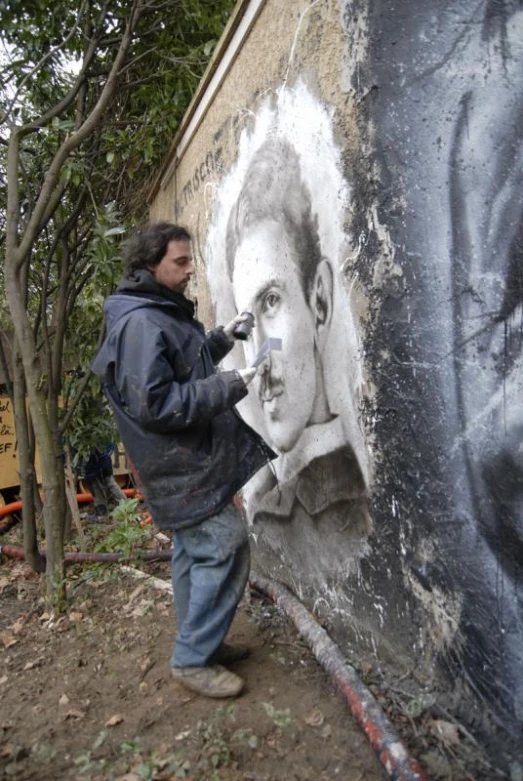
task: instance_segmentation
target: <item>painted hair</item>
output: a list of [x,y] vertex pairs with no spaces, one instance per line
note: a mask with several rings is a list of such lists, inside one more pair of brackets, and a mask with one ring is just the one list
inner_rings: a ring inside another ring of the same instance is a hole
[[226,254],[228,274],[232,281],[235,254],[245,235],[253,226],[264,221],[273,221],[280,224],[291,239],[294,260],[298,268],[305,296],[310,293],[318,265],[321,260],[321,251],[316,218],[312,214],[310,193],[302,179],[298,155],[289,142],[278,137],[269,137],[255,153],[248,167],[239,196],[231,211],[228,222],[226,240]]
[[125,241],[122,251],[122,257],[124,264],[124,272],[127,276],[138,270],[157,266],[165,255],[170,241],[191,241],[191,236],[188,230],[183,227],[167,222],[149,223],[137,230]]
[[483,26],[482,34],[483,40],[490,41],[498,34],[501,40],[500,52],[503,60],[509,55],[507,39],[507,28],[512,17],[517,12],[521,10],[521,0],[488,0],[485,4]]

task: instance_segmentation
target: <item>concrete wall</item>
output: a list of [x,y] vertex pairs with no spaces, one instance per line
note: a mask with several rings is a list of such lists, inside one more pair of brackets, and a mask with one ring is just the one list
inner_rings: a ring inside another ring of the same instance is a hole
[[281,336],[284,350],[274,355],[239,409],[280,454],[274,468],[258,475],[243,492],[257,565],[288,584],[325,622],[341,642],[407,658],[429,679],[443,672],[466,685],[492,706],[510,731],[523,727],[523,479],[522,344],[523,8],[511,0],[321,0],[254,0],[240,4],[234,32],[214,63],[215,74],[196,101],[155,189],[151,217],[180,221],[194,232],[199,315],[209,326],[247,308],[256,314],[255,337],[228,357],[226,367],[246,365],[267,336]]

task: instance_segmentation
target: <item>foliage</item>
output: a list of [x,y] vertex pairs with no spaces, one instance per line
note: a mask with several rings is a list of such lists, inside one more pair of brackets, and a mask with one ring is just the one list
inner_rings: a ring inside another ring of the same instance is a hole
[[120,552],[129,557],[134,550],[144,547],[148,540],[147,533],[140,525],[139,499],[134,498],[121,499],[119,504],[111,513],[111,517],[114,522],[114,528],[96,547],[97,552]]
[[279,710],[274,707],[272,703],[265,703],[264,701],[263,705],[267,715],[273,722],[276,727],[284,728],[290,725],[292,721],[289,708]]
[[[68,440],[73,453],[72,465],[75,469],[79,464],[86,464],[91,455],[96,451],[104,452],[110,445],[119,441],[119,436],[112,413],[104,399],[102,389],[98,380],[94,375],[90,375],[87,387],[75,409],[73,419],[68,431]],[[78,384],[78,377],[70,382]]]
[[111,513],[111,518],[117,523],[126,523],[139,522],[141,518],[139,507],[139,500],[135,496],[130,498],[122,499],[117,506]]
[[[89,140],[69,158],[62,172],[69,192],[80,189],[87,183],[98,205],[115,200],[125,218],[143,218],[146,212],[146,194],[161,160],[169,148],[173,135],[196,88],[234,4],[233,0],[167,0],[162,4],[144,2],[112,105]],[[18,96],[11,113],[18,125],[36,121],[75,85],[82,60],[86,60],[86,29],[96,43],[96,50],[85,72],[82,114],[86,115],[98,99],[132,6],[131,0],[113,1],[104,16],[104,3],[89,1],[75,6],[63,1],[33,0],[29,2],[11,2],[0,7],[0,28],[10,54],[0,76],[0,89],[7,104],[7,94]],[[48,157],[61,141],[78,126],[78,104],[74,104],[25,141],[24,156],[28,163],[30,155],[45,151]],[[42,181],[44,170],[39,170],[37,186]]]
[[73,406],[74,412],[67,426],[67,437],[74,453],[73,466],[86,461],[95,450],[103,451],[109,445],[118,441],[119,437],[111,411],[105,399],[101,385],[97,377],[90,373],[90,364],[100,337],[104,299],[113,289],[120,275],[119,238],[125,229],[118,222],[118,215],[113,204],[109,204],[104,212],[94,224],[90,241],[85,250],[85,270],[86,282],[71,314],[64,349],[63,404],[61,410],[62,419]]

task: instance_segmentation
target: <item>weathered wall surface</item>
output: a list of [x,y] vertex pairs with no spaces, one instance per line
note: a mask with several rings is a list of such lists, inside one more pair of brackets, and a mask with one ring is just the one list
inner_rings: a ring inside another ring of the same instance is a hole
[[194,231],[198,274],[196,292],[201,320],[224,322],[237,311],[251,310],[257,319],[253,340],[235,348],[226,366],[245,366],[268,336],[282,337],[283,350],[272,355],[240,409],[243,415],[281,453],[272,470],[260,474],[245,488],[244,499],[257,564],[290,586],[322,617],[339,639],[410,657],[428,676],[443,670],[484,697],[512,732],[523,727],[523,479],[522,344],[523,11],[521,2],[506,0],[362,0],[317,2],[266,0],[197,129],[156,194],[151,216],[180,221]]

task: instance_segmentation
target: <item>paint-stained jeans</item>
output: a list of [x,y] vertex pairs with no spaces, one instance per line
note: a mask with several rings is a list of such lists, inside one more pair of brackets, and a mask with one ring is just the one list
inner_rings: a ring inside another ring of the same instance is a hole
[[172,562],[172,580],[176,613],[177,633],[171,664],[176,667],[196,667],[208,664],[227,634],[248,579],[250,564],[250,550],[245,524],[232,503],[218,514],[195,526],[176,532]]

